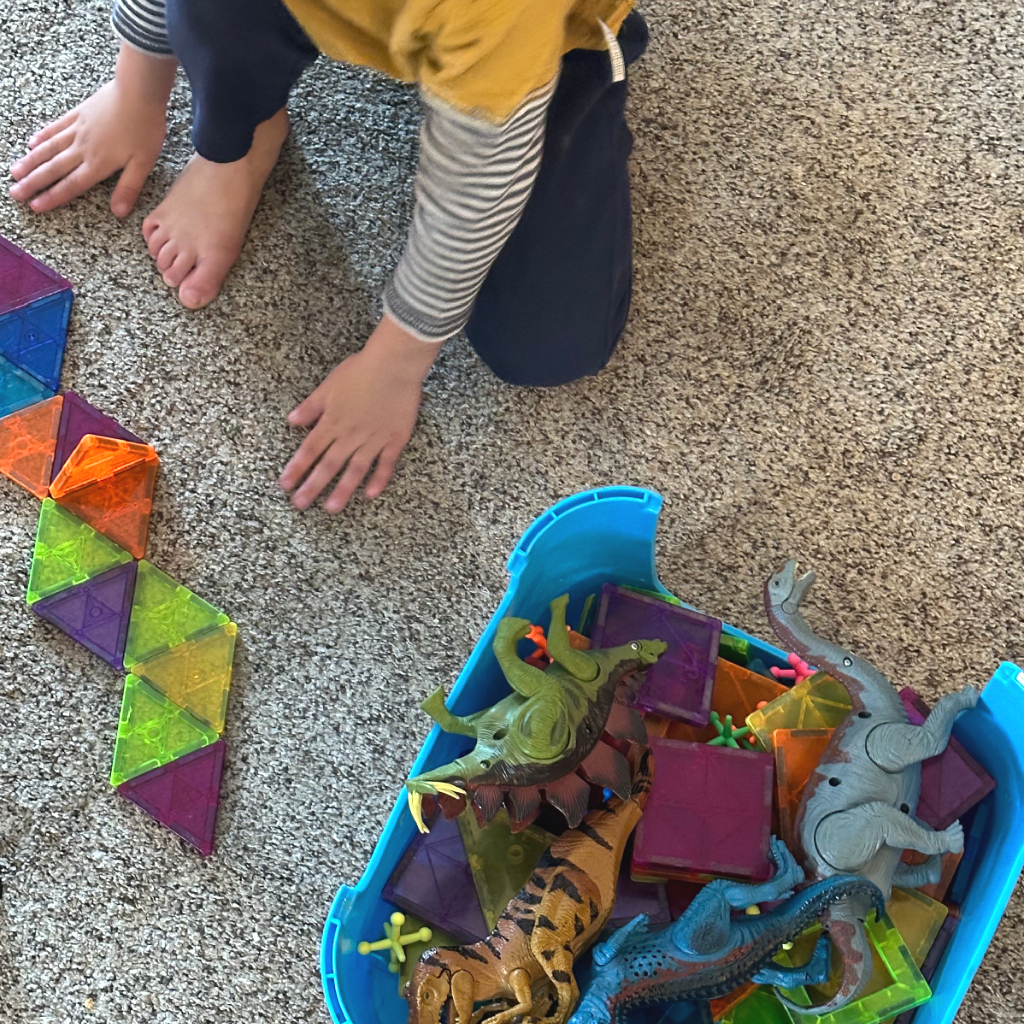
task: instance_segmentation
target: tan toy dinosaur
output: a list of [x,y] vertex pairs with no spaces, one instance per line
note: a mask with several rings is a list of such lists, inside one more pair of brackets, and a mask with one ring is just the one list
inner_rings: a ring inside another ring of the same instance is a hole
[[509,903],[491,934],[476,944],[425,951],[405,992],[410,1009],[409,1024],[441,1024],[442,1012],[450,1000],[455,1014],[448,1014],[449,1024],[508,1024],[519,1015],[532,1015],[544,1024],[565,1024],[580,996],[573,972],[574,960],[597,938],[611,915],[621,860],[629,836],[638,822],[650,788],[654,761],[648,747],[634,747],[631,753],[632,783],[629,800],[612,797],[604,808],[589,811],[579,826],[566,832],[553,843],[522,890]]

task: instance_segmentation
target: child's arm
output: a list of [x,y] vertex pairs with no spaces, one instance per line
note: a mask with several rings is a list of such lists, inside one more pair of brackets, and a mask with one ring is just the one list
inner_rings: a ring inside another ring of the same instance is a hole
[[386,314],[363,349],[343,362],[288,418],[293,425],[313,428],[283,472],[280,486],[291,491],[306,477],[293,496],[294,505],[305,509],[344,470],[324,506],[330,512],[340,511],[372,468],[365,492],[372,499],[384,489],[415,425],[422,383],[445,339],[463,329],[477,294],[491,266],[519,220],[536,177],[542,150],[546,114],[555,82],[524,101],[516,114],[501,126],[471,118],[436,100],[429,100],[422,132],[414,216],[403,256],[384,296]]
[[111,198],[111,209],[117,217],[128,216],[162,148],[166,129],[166,109],[176,70],[164,29],[163,0],[116,0],[111,20],[122,41],[113,79],[85,101],[29,138],[29,153],[11,165],[11,173],[16,182],[9,193],[18,202],[29,202],[34,212],[45,212],[70,201],[116,172],[122,172]]

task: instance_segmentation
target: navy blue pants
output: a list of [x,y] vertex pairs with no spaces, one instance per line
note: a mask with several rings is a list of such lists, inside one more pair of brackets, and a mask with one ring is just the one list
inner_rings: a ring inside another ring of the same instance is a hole
[[[564,56],[560,79],[548,113],[544,150],[537,180],[522,217],[490,271],[477,298],[466,332],[477,353],[499,377],[512,384],[539,386],[562,385],[605,367],[625,326],[632,289],[632,227],[627,163],[633,140],[624,118],[626,82],[613,83],[607,51],[574,50]],[[285,106],[292,87],[318,52],[280,0],[166,0],[169,41],[191,83],[193,110],[193,142],[200,155],[219,163],[240,159],[250,148],[256,126]],[[624,23],[618,38],[628,64],[639,58],[647,44],[647,28],[635,12]]]

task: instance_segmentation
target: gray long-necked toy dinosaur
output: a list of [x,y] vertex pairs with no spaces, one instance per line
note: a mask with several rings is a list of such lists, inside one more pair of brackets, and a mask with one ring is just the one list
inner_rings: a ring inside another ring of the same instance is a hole
[[[875,883],[888,901],[893,884],[912,888],[938,879],[940,854],[963,849],[963,830],[958,822],[938,833],[914,818],[921,782],[920,762],[943,752],[956,717],[976,704],[980,693],[971,686],[941,699],[922,726],[910,725],[903,703],[892,685],[878,670],[844,649],[816,635],[800,613],[800,605],[814,581],[814,573],[797,576],[795,560],[791,560],[765,584],[765,602],[769,620],[782,642],[811,664],[842,682],[849,692],[853,709],[836,731],[803,793],[795,824],[803,865],[812,880],[839,874],[857,874]],[[821,1015],[835,1010],[855,999],[871,979],[872,957],[863,922],[871,908],[868,902],[854,898],[832,907],[824,926],[843,957],[844,972],[840,989],[831,1001],[815,1008],[793,1007],[801,1012]],[[930,855],[929,862],[915,868],[899,860],[905,847]]]

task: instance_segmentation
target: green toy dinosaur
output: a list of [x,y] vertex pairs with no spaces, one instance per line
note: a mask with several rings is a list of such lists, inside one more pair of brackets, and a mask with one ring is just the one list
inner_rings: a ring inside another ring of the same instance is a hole
[[475,749],[448,764],[409,779],[406,784],[410,809],[420,831],[427,831],[423,813],[424,797],[438,801],[446,817],[455,817],[470,800],[482,826],[505,804],[515,832],[536,819],[542,799],[563,813],[571,827],[577,826],[588,808],[591,783],[608,788],[625,800],[630,793],[630,771],[626,759],[610,742],[601,742],[603,733],[613,740],[647,742],[642,718],[624,705],[638,684],[637,673],[654,663],[668,647],[662,640],[640,640],[615,648],[584,651],[571,647],[565,621],[568,594],[552,601],[546,650],[553,663],[544,671],[518,657],[515,644],[529,633],[532,625],[523,618],[507,617],[499,622],[492,649],[513,692],[491,707],[462,718],[451,714],[445,705],[443,688],[436,691],[421,706],[446,732],[475,737]]

